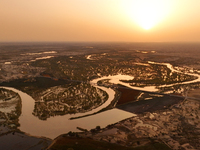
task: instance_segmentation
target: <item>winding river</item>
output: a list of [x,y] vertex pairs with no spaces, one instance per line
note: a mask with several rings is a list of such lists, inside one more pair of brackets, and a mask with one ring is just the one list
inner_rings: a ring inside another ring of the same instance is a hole
[[[92,80],[91,83],[93,86],[103,90],[107,92],[108,94],[108,100],[103,104],[97,108],[92,110],[85,113],[68,114],[61,116],[59,116],[51,117],[46,120],[41,120],[32,114],[34,109],[35,101],[31,96],[25,93],[14,88],[8,87],[0,87],[2,88],[14,91],[20,95],[22,101],[22,105],[21,116],[19,117],[19,121],[20,125],[19,129],[24,132],[31,135],[36,136],[42,136],[47,137],[53,139],[57,137],[58,135],[69,132],[70,131],[80,131],[75,127],[79,127],[90,130],[88,129],[94,128],[99,125],[103,127],[107,126],[108,124],[112,124],[124,119],[137,115],[128,112],[117,109],[114,109],[110,110],[94,115],[86,117],[73,120],[68,120],[72,117],[76,117],[95,113],[104,108],[107,107],[114,98],[115,92],[113,89],[100,86],[97,85],[97,82],[103,79],[110,79],[111,77],[116,80],[119,79],[119,76],[110,76],[108,77],[104,77],[97,79]],[[128,76],[125,76],[121,75],[121,79],[127,79]]]
[[[108,100],[103,104],[97,108],[87,112],[83,113],[72,114],[68,114],[60,116],[51,117],[44,121],[32,115],[34,109],[35,101],[32,97],[25,93],[14,88],[8,87],[0,87],[6,89],[11,90],[19,94],[21,98],[22,102],[22,112],[19,118],[20,127],[18,128],[22,131],[28,134],[35,136],[42,136],[47,137],[52,139],[57,137],[58,135],[72,131],[79,131],[76,127],[80,127],[85,129],[89,129],[94,128],[99,125],[103,127],[107,126],[108,124],[112,124],[124,119],[135,116],[137,115],[117,109],[110,110],[86,117],[73,120],[68,120],[71,118],[95,113],[109,105],[114,98],[115,92],[113,89],[97,85],[97,82],[101,80],[109,79],[111,83],[124,85],[124,86],[139,90],[155,92],[159,90],[155,86],[137,87],[131,86],[127,83],[122,82],[119,80],[130,80],[135,78],[131,76],[118,74],[114,76],[106,76],[96,79],[95,79],[90,82],[92,86],[96,87],[108,93]],[[162,85],[159,87],[164,87],[179,84],[187,84],[196,82],[200,82],[200,75],[198,74],[185,73],[185,74],[194,76],[198,77],[195,80],[167,85]],[[153,64],[166,65],[172,72],[176,72],[183,73],[174,69],[171,64],[166,63],[162,63],[148,62],[149,64]]]

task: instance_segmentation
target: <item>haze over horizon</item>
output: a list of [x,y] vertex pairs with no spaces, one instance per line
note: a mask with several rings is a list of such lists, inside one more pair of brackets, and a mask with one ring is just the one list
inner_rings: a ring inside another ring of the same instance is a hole
[[61,42],[200,42],[200,18],[199,20],[200,12],[199,10],[200,6],[200,0],[150,0],[152,1],[144,0],[83,0],[59,0],[55,1],[51,0],[45,0],[41,1],[37,0],[17,0],[19,1],[11,0],[0,0],[0,16],[1,20],[0,29],[0,42]]

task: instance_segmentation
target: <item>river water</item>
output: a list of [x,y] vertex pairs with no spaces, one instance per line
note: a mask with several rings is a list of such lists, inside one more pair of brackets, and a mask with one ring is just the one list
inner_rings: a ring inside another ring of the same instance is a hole
[[[108,93],[108,100],[102,105],[97,108],[85,113],[68,114],[61,116],[59,116],[51,117],[46,120],[41,120],[32,114],[34,109],[35,101],[31,96],[25,93],[14,88],[8,87],[1,87],[3,88],[14,91],[14,92],[18,93],[21,98],[22,102],[22,108],[21,115],[19,118],[20,127],[18,128],[22,131],[34,136],[42,136],[47,137],[53,139],[55,138],[59,135],[64,133],[68,133],[70,131],[80,131],[75,127],[80,127],[89,130],[96,127],[97,126],[105,127],[109,124],[112,124],[124,119],[132,117],[137,115],[122,110],[116,109],[109,110],[98,114],[82,118],[71,120],[69,119],[72,117],[76,117],[95,113],[104,108],[108,106],[114,98],[115,93],[113,89],[100,86],[97,85],[98,80],[99,81],[103,79],[101,78],[97,79],[95,79],[91,81],[92,85],[105,91]],[[126,79],[123,76],[122,74],[122,78],[122,79]],[[114,75],[113,78],[115,78]],[[105,79],[105,77],[102,78]]]
[[[115,92],[113,89],[97,85],[97,81],[108,79],[110,83],[119,84],[123,85],[130,88],[145,91],[155,92],[159,90],[154,86],[139,87],[131,86],[127,83],[122,82],[119,80],[131,80],[135,77],[119,74],[114,76],[106,76],[90,81],[91,85],[100,89],[107,92],[108,96],[108,100],[103,104],[97,108],[94,109],[88,112],[82,113],[72,114],[68,114],[61,116],[50,117],[46,120],[41,120],[32,114],[34,109],[35,101],[31,96],[23,92],[13,88],[9,87],[0,87],[11,90],[19,94],[21,98],[22,102],[22,112],[19,118],[20,127],[18,128],[22,131],[34,136],[42,136],[47,137],[53,139],[59,135],[71,131],[80,131],[75,127],[80,127],[88,130],[97,126],[105,127],[109,124],[115,123],[124,119],[135,116],[137,115],[121,110],[115,108],[115,109],[110,110],[100,113],[86,117],[72,120],[69,118],[92,114],[108,106],[114,98]],[[200,74],[185,73],[185,74],[194,76],[198,77],[195,80],[167,85],[162,85],[158,87],[172,86],[178,84],[187,84],[196,82],[200,82]],[[177,72],[182,73],[181,71],[175,70],[171,64],[166,63],[162,63],[148,62],[150,64],[154,64],[165,65],[173,72]]]

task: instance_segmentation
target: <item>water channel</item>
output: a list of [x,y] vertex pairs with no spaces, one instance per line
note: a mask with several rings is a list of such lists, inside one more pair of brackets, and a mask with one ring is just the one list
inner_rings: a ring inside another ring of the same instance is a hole
[[[22,102],[22,112],[19,118],[20,127],[18,128],[22,131],[28,134],[35,136],[40,136],[47,137],[52,139],[57,137],[58,135],[72,131],[78,131],[77,126],[88,130],[97,126],[105,127],[109,124],[115,123],[124,119],[132,117],[137,115],[117,109],[110,110],[86,117],[73,120],[70,120],[70,118],[75,117],[91,114],[95,113],[108,106],[114,98],[115,92],[114,90],[110,88],[97,85],[97,81],[108,79],[110,83],[119,84],[123,85],[130,88],[144,91],[148,91],[155,92],[159,90],[155,86],[151,86],[141,87],[131,86],[127,83],[123,82],[119,80],[131,80],[135,77],[124,75],[118,74],[120,75],[109,76],[105,76],[91,81],[91,85],[100,89],[107,92],[108,96],[108,100],[103,104],[97,108],[87,112],[83,113],[72,114],[68,114],[61,116],[50,117],[46,120],[41,120],[32,114],[34,109],[35,101],[32,97],[25,93],[16,89],[9,87],[0,87],[3,88],[14,91],[20,95]],[[185,73],[185,74],[194,76],[198,77],[195,80],[167,85],[162,85],[158,87],[170,86],[178,84],[187,84],[196,82],[200,82],[200,74]],[[171,64],[166,63],[162,63],[148,62],[150,64],[166,65],[172,72],[177,72],[182,73],[181,71],[175,70]]]

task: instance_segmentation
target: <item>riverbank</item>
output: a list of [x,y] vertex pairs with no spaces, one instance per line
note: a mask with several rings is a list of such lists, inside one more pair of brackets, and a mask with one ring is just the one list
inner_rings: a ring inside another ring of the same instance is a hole
[[[169,103],[170,101],[166,99],[172,99],[169,97],[163,100],[162,101],[163,97],[152,98],[151,96],[130,104],[116,107],[120,109],[113,109],[94,115],[83,118],[80,118],[81,116],[90,115],[100,111],[110,105],[110,104],[115,98],[115,92],[112,88],[99,84],[98,85],[99,81],[104,81],[108,80],[111,85],[117,85],[119,84],[132,89],[145,91],[152,92],[158,91],[163,85],[157,86],[151,85],[153,86],[146,86],[142,87],[132,86],[128,83],[122,82],[123,81],[129,81],[135,78],[132,76],[119,74],[117,75],[109,76],[105,76],[94,79],[90,82],[91,86],[106,92],[108,95],[107,101],[100,106],[92,110],[82,113],[70,114],[57,116],[55,117],[51,117],[44,121],[37,118],[37,116],[32,115],[35,105],[35,100],[29,95],[23,92],[13,88],[3,87],[7,89],[12,90],[20,95],[22,102],[22,114],[19,118],[20,127],[19,128],[20,130],[35,136],[44,136],[52,139],[63,133],[70,131],[74,132],[78,131],[76,127],[80,126],[88,130],[98,125],[104,127],[109,124],[111,124],[119,121],[136,115],[132,113],[138,113],[138,111],[131,111],[129,110],[136,106],[139,102],[141,105],[138,109],[142,113],[147,111],[153,112],[159,109],[156,108],[163,109],[172,105],[179,102],[179,99],[175,100],[175,102]],[[171,65],[166,63],[159,63],[159,65],[166,65],[172,72],[174,71]],[[69,119],[75,117],[80,119],[71,120]],[[192,80],[187,82],[187,84],[195,82]],[[40,127],[40,131],[36,130]],[[123,100],[124,95],[121,95]],[[123,111],[123,110],[130,111],[128,112]],[[35,125],[32,126],[33,121]],[[54,128],[58,126],[60,128]],[[198,75],[198,80],[200,78]],[[149,108],[153,110],[151,111],[149,109]],[[150,102],[154,101],[154,103]],[[166,104],[166,102],[170,104]],[[143,109],[145,105],[145,109]],[[68,126],[65,125],[68,124]]]
[[[62,147],[69,148],[73,148],[76,150],[77,147],[82,146],[84,147],[81,142],[79,144],[77,137],[81,138],[87,141],[87,138],[93,139],[89,142],[95,141],[100,142],[106,142],[111,144],[117,144],[121,146],[127,147],[134,150],[147,149],[151,149],[151,146],[153,146],[152,150],[179,149],[187,150],[194,149],[200,149],[200,133],[199,129],[200,115],[200,101],[190,99],[186,99],[181,102],[163,110],[154,111],[153,113],[146,112],[138,115],[136,117],[132,117],[113,124],[109,125],[105,128],[96,127],[96,128],[89,131],[64,134],[55,139],[53,143],[50,148],[54,149]],[[189,96],[194,95],[195,94],[198,98],[200,94],[196,95],[199,89],[189,92]],[[158,143],[161,145],[157,147],[153,144]],[[73,141],[71,146],[68,141]]]

